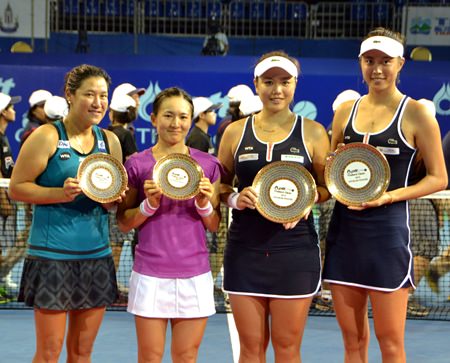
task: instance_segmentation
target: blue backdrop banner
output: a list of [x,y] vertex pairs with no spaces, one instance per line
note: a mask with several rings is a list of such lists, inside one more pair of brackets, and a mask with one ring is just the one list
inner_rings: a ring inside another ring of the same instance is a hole
[[[113,81],[112,88],[123,82],[128,82],[147,90],[141,98],[138,119],[135,123],[137,143],[140,150],[150,146],[155,142],[156,134],[150,123],[150,115],[154,98],[162,89],[173,86],[180,86],[193,96],[206,96],[214,102],[221,102],[225,105],[218,111],[218,123],[226,114],[228,103],[226,95],[229,89],[237,84],[244,83],[253,88],[253,66],[256,61],[255,57],[179,57],[70,55],[57,57],[48,55],[30,54],[4,54],[0,62],[0,90],[6,94],[23,96],[22,102],[16,105],[16,121],[8,127],[6,132],[12,146],[14,157],[18,154],[20,135],[27,122],[28,98],[35,89],[45,89],[56,95],[63,95],[64,74],[74,66],[85,63],[92,64],[102,67],[111,75]],[[331,123],[333,115],[332,104],[337,94],[346,89],[354,89],[362,94],[366,93],[357,60],[304,58],[300,60],[302,70],[292,107],[295,112],[318,121],[327,126]],[[400,90],[416,99],[426,98],[434,101],[442,135],[450,129],[450,62],[419,62],[407,61],[401,75]],[[107,127],[109,123],[108,113],[100,126]],[[210,130],[213,135],[218,125]]]

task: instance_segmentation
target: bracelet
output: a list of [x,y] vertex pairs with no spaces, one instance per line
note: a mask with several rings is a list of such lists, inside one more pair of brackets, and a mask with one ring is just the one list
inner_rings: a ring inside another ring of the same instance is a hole
[[237,201],[239,197],[240,193],[236,192],[233,192],[228,196],[227,201],[228,206],[233,209],[242,210],[242,208],[239,208],[237,205]]
[[147,198],[145,198],[141,203],[139,207],[140,211],[140,213],[147,217],[150,217],[154,215],[158,209],[160,207],[155,208],[150,205]]
[[211,215],[214,211],[214,209],[210,201],[209,200],[206,206],[207,207],[201,207],[198,205],[196,200],[195,199],[194,203],[198,214],[202,217],[207,217]]

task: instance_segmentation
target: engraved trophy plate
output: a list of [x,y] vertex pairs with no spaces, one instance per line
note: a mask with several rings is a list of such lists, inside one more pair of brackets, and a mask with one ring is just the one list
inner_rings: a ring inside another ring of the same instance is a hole
[[196,161],[189,156],[184,154],[174,153],[175,154],[170,154],[162,158],[155,164],[153,172],[153,178],[160,187],[164,195],[172,199],[179,200],[186,200],[191,198],[198,194],[199,190],[199,183],[203,175],[203,171]]
[[378,199],[387,189],[390,181],[390,167],[383,153],[371,145],[362,143],[351,143],[342,147],[337,150],[335,156],[328,159],[325,168],[325,181],[329,191],[339,202],[348,206],[358,206],[362,203]]
[[306,168],[299,164],[293,162],[277,161],[267,165],[260,170],[255,177],[252,186],[258,194],[258,199],[256,205],[256,209],[268,220],[278,223],[289,223],[301,219],[310,211],[314,204],[316,193],[316,187],[315,180]]
[[88,156],[80,163],[78,170],[77,177],[79,181],[79,185],[86,196],[95,201],[102,203],[112,202],[118,199],[122,192],[126,190],[128,179],[126,171],[124,167],[116,158],[109,154],[103,153],[96,153]]

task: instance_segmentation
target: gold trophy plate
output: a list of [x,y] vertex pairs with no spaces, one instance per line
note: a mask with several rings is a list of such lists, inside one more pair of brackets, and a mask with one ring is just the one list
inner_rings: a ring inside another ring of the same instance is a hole
[[325,181],[329,191],[339,202],[348,206],[358,206],[362,203],[372,201],[377,199],[387,190],[390,180],[390,168],[387,160],[383,153],[373,146],[368,144],[359,143],[351,143],[339,148],[333,156],[327,160],[325,168]]
[[278,223],[289,223],[300,219],[306,215],[314,205],[316,193],[316,184],[314,179],[307,169],[301,165],[293,162],[283,161],[276,161],[267,165],[260,170],[255,177],[252,186],[258,194],[258,199],[256,204],[256,208],[262,216],[271,221]]
[[103,153],[96,153],[87,156],[80,164],[78,170],[77,177],[79,181],[79,185],[86,196],[95,201],[102,203],[112,202],[118,199],[121,194],[126,190],[128,179],[126,171],[123,165],[116,158],[109,154]]
[[155,164],[153,172],[153,178],[160,187],[164,195],[172,199],[179,200],[186,200],[193,197],[199,193],[199,183],[203,175],[203,171],[199,164],[191,157],[187,155],[178,153],[170,154],[162,158]]

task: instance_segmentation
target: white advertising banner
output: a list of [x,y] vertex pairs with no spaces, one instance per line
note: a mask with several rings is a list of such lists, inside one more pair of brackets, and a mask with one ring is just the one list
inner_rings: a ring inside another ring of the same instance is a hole
[[437,46],[450,46],[450,6],[445,7],[404,7],[403,12],[403,24],[404,34],[406,34],[406,40],[408,45]]
[[46,38],[46,0],[0,0],[0,37],[14,37],[37,38]]

